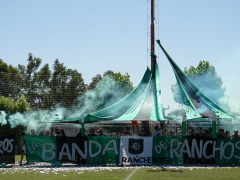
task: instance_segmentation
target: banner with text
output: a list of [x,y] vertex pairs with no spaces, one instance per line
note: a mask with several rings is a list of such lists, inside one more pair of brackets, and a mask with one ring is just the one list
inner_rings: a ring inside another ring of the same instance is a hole
[[155,164],[183,164],[184,160],[183,155],[181,151],[182,147],[182,143],[185,139],[184,137],[174,136],[161,136],[157,137],[153,137],[152,157],[152,163]]
[[[53,163],[57,160],[63,162],[75,162],[79,163],[81,158],[83,164],[86,163],[86,158],[88,164],[151,164],[212,164],[235,165],[240,165],[240,139],[218,139],[199,137],[164,136],[156,137],[118,137],[98,136],[75,138],[68,137],[42,136],[24,136],[28,162],[48,162]],[[14,160],[12,153],[14,154],[14,137],[0,137],[0,158],[1,162],[13,162]],[[13,160],[7,160],[10,156]]]
[[119,158],[120,142],[120,138],[116,137],[117,138],[113,138],[105,136],[90,136],[92,137],[88,137],[89,152],[88,155],[88,164],[119,164]]
[[57,159],[57,152],[56,137],[54,136],[23,136],[24,138],[26,150],[26,153],[27,161],[32,162],[45,162],[54,163]]
[[85,159],[87,158],[87,137],[78,137],[80,138],[74,137],[56,137],[57,146],[57,150],[58,160],[62,162],[75,162],[79,163],[80,162],[80,158]]
[[2,136],[4,137],[0,137],[0,164],[4,163],[7,164],[14,164],[15,162],[15,136]]
[[214,145],[214,149],[216,153],[216,164],[233,165],[240,165],[240,139],[218,139],[217,141],[217,145]]
[[152,146],[153,138],[151,137],[129,137],[131,138],[125,137],[124,136],[120,138],[120,164],[152,164]]
[[201,136],[197,137],[186,136],[186,138],[184,141],[185,149],[184,164],[215,164],[215,154],[213,157],[214,143],[215,145],[217,140],[212,138],[206,137]]

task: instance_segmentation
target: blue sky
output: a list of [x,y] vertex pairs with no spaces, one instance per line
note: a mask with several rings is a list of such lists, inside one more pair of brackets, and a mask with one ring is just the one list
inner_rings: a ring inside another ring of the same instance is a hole
[[[42,59],[43,64],[48,63],[52,67],[53,62],[57,58],[69,68],[76,69],[83,74],[87,82],[98,73],[102,73],[108,70],[127,72],[132,76],[135,86],[137,84],[146,67],[150,60],[147,50],[148,41],[147,40],[147,31],[149,31],[150,19],[147,24],[147,11],[150,16],[150,4],[145,0],[87,0],[89,1],[77,0],[66,1],[60,0],[50,0],[32,1],[28,0],[14,1],[2,1],[0,3],[0,58],[4,61],[15,66],[22,64],[26,65],[29,52]],[[226,94],[229,96],[232,109],[237,110],[240,108],[238,87],[240,83],[239,77],[240,53],[240,0],[234,0],[229,1],[223,0],[203,0],[199,1],[185,0],[156,0],[158,7],[156,10],[156,20],[159,22],[156,25],[156,38],[159,38],[165,48],[181,69],[190,65],[197,66],[200,60],[207,60],[214,66],[221,77],[227,90]],[[162,82],[162,86],[166,87],[165,93],[167,98],[163,103],[167,105],[171,98],[169,93],[170,89],[170,84],[175,82],[173,74],[163,53],[156,47],[156,52],[159,58]]]

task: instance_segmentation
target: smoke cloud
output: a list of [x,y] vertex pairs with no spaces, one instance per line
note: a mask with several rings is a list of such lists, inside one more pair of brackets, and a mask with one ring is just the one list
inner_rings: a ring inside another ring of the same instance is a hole
[[219,87],[220,79],[218,83],[216,83],[216,79],[209,77],[208,73],[210,73],[211,72],[207,72],[205,73],[197,78],[198,79],[191,79],[199,89],[200,90],[208,97],[214,102],[222,108],[222,109],[231,114],[231,110],[229,101],[229,97],[226,95],[225,94],[226,89],[221,87]]
[[0,111],[0,124],[5,125],[7,124],[7,120],[6,119],[7,115],[4,111]]
[[18,125],[23,125],[28,133],[32,128],[38,133],[41,131],[49,130],[52,124],[46,122],[50,122],[54,120],[59,120],[68,118],[72,118],[81,117],[83,113],[84,115],[100,110],[109,106],[117,102],[123,98],[127,95],[127,90],[123,88],[120,84],[110,77],[105,78],[97,84],[95,89],[87,92],[83,95],[78,97],[78,101],[79,103],[71,108],[65,108],[59,103],[54,109],[50,110],[45,110],[33,111],[21,113],[19,112],[8,116],[6,112],[0,110],[0,124],[5,125],[9,122],[12,129]]

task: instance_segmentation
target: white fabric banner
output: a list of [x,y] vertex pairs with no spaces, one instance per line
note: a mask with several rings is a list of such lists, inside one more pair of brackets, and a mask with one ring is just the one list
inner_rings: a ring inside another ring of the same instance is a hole
[[153,138],[151,137],[121,137],[120,142],[120,164],[152,164],[152,144]]

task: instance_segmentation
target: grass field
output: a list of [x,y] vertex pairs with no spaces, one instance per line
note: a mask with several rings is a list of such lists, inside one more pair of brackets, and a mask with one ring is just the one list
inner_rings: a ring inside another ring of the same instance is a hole
[[[79,179],[129,179],[133,180],[148,179],[152,180],[157,179],[162,179],[166,180],[171,179],[179,179],[177,180],[185,179],[183,180],[190,179],[198,180],[203,179],[205,180],[210,179],[222,179],[226,180],[231,179],[240,179],[240,167],[182,167],[170,166],[162,168],[163,167],[132,167],[134,166],[126,167],[116,167],[112,166],[108,167],[95,166],[97,167],[65,166],[57,167],[51,166],[46,168],[42,167],[26,166],[19,166],[17,165],[10,168],[0,169],[0,179],[21,179],[25,180],[30,179],[55,179],[59,180],[64,179],[72,179],[70,180]],[[20,160],[20,156],[16,156],[16,161]]]
[[[15,162],[20,161],[21,157],[21,155],[15,155]],[[24,156],[23,161],[26,161],[26,156]]]

